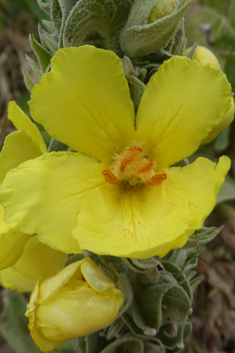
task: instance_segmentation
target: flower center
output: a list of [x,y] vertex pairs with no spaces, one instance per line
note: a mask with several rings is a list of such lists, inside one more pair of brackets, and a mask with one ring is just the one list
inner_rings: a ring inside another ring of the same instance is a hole
[[102,171],[106,181],[111,184],[128,184],[133,186],[137,184],[152,185],[158,185],[162,183],[167,177],[165,173],[161,174],[155,174],[154,168],[156,168],[156,164],[154,161],[153,157],[148,157],[146,155],[141,147],[135,145],[126,147],[120,154],[115,154],[110,168]]

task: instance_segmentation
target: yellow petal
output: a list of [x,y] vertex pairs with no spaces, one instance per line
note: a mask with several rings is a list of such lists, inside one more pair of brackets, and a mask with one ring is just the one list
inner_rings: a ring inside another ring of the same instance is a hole
[[47,149],[46,145],[42,137],[40,132],[36,126],[31,120],[21,109],[14,101],[10,101],[8,107],[8,119],[11,120],[15,127],[19,130],[24,130],[27,134],[31,136],[34,141],[38,144],[40,148],[42,153],[46,153]]
[[[79,261],[72,263],[67,266],[57,274],[50,278],[44,279],[40,284],[40,291],[37,295],[37,303],[42,303],[58,292],[63,286],[67,284],[67,282],[74,278],[78,280],[83,280],[83,276],[81,272],[81,264],[86,260],[84,259]],[[30,307],[29,310],[30,312]]]
[[42,124],[50,135],[69,146],[73,150],[82,152],[104,162],[110,161],[112,154],[116,152],[118,147],[123,148],[133,138],[134,128],[134,108],[130,96],[128,85],[123,72],[121,60],[112,52],[85,45],[79,48],[75,47],[60,49],[52,59],[52,68],[32,90],[32,99],[30,103],[31,112],[33,119]]
[[16,223],[10,224],[5,223],[3,219],[4,212],[2,207],[0,204],[0,250],[1,248],[0,255],[0,270],[10,266],[14,265],[21,255],[24,249],[25,245],[28,240],[30,236],[23,233],[19,231],[19,228]]
[[230,165],[230,160],[226,157],[222,157],[217,165],[204,158],[200,158],[194,163],[183,168],[176,168],[166,169],[167,179],[159,186],[145,186],[137,192],[122,191],[118,185],[109,185],[97,188],[88,194],[82,206],[81,211],[78,216],[78,224],[73,233],[81,248],[93,251],[98,254],[142,258],[146,258],[157,255],[163,257],[170,249],[181,247],[193,233],[197,229],[201,228],[206,217],[214,207],[219,190]]
[[5,139],[4,145],[0,155],[0,182],[2,182],[6,174],[9,170],[14,168],[25,161],[35,158],[41,155],[41,150],[36,142],[26,132],[22,130],[23,131],[16,131],[8,135]]
[[104,273],[102,269],[95,264],[90,258],[86,258],[86,261],[83,261],[83,263],[81,263],[81,271],[85,279],[91,288],[97,293],[106,295],[108,291],[112,291],[114,287],[114,284],[108,276]]
[[218,134],[223,130],[230,125],[234,118],[234,108],[235,110],[234,103],[234,99],[235,98],[231,97],[231,104],[230,108],[223,118],[221,122],[219,124],[215,125],[213,129],[206,138],[202,142],[202,144],[205,144],[210,142],[214,139],[215,139]]
[[97,186],[102,185],[105,181],[101,171],[107,167],[90,157],[82,154],[70,152],[63,152],[59,153],[54,152],[47,153],[36,159],[28,161],[22,164],[17,168],[7,173],[1,188],[1,198],[5,213],[5,219],[8,223],[19,222],[21,231],[28,234],[37,234],[40,241],[58,250],[68,253],[82,253],[76,241],[72,235],[72,231],[76,226],[77,213],[79,213],[81,204],[89,191]]
[[30,298],[30,302],[27,305],[27,310],[25,315],[29,317],[29,323],[28,327],[30,331],[32,338],[37,345],[40,349],[41,351],[45,352],[49,352],[65,342],[65,340],[53,340],[53,341],[44,336],[36,326],[35,324],[37,319],[36,317],[37,301],[39,293],[39,286],[42,282],[38,281],[35,286]]
[[154,156],[159,167],[166,167],[175,163],[189,156],[197,150],[201,142],[210,132],[215,124],[220,122],[231,105],[231,87],[223,73],[219,70],[214,68],[209,65],[200,65],[197,61],[189,59],[185,57],[175,57],[164,62],[157,73],[153,75],[147,86],[140,104],[136,119],[137,131],[140,140],[144,142],[143,146]]
[[44,244],[39,242],[36,236],[31,236],[26,244],[23,252],[21,256],[17,262],[13,266],[1,271],[0,273],[1,279],[1,283],[4,287],[12,290],[16,290],[20,292],[28,292],[32,291],[38,279],[42,277],[50,277],[54,275],[58,272],[64,267],[64,263],[66,259],[67,255],[59,251],[55,250]]
[[[37,313],[38,318],[37,325],[41,327],[41,331],[45,336],[54,340],[59,338],[63,340],[72,337],[84,336],[99,330],[111,324],[117,315],[123,301],[123,297],[121,292],[114,288],[111,296],[109,293],[106,295],[100,295],[94,292],[88,285],[88,284],[81,281],[77,281],[77,285],[71,288],[68,283],[65,287],[60,289],[51,299],[39,306]],[[55,300],[56,305],[53,304]]]

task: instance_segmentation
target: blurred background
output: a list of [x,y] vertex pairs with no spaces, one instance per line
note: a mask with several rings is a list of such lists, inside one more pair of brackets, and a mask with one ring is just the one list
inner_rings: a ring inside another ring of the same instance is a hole
[[[206,222],[206,226],[224,226],[220,234],[205,248],[200,257],[197,271],[198,275],[203,274],[204,279],[195,292],[193,312],[191,319],[193,326],[193,332],[186,343],[185,353],[235,353],[235,177],[235,123],[226,129],[209,145],[202,146],[193,159],[199,154],[215,160],[223,154],[227,154],[232,160],[232,166],[228,177],[218,200],[218,204]],[[25,68],[33,76],[28,63],[25,59],[25,53],[35,59],[28,41],[28,34],[33,33],[38,40],[37,23],[46,18],[45,13],[41,11],[36,0],[0,0],[0,146],[2,146],[5,136],[14,129],[7,117],[7,105],[10,100],[15,100],[24,111],[29,114],[27,102],[29,98],[29,92],[24,85],[21,68]],[[192,46],[196,41],[212,50],[220,61],[221,69],[227,76],[235,93],[235,0],[196,0],[188,12],[186,18],[186,37],[188,37],[188,47]],[[31,341],[27,328],[27,321],[24,317],[25,303],[23,299],[18,297],[14,292],[9,296],[6,290],[0,287],[0,353],[26,353],[24,344],[19,342]],[[32,353],[40,351],[33,345],[28,352]],[[8,327],[13,327],[13,333],[9,334]],[[13,309],[12,302],[16,303],[17,310]],[[14,335],[18,337],[15,343]]]

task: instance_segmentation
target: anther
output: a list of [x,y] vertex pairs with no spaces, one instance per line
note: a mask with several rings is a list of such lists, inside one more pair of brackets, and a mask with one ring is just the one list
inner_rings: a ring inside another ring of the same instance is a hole
[[110,183],[111,184],[119,184],[121,183],[111,171],[107,169],[108,170],[103,170],[102,173],[104,175],[106,182]]
[[139,172],[145,172],[152,169],[153,165],[154,162],[153,157],[150,157],[147,163],[139,169]]
[[157,174],[151,177],[150,180],[143,184],[148,185],[160,185],[167,177],[168,176],[164,173],[162,174]]

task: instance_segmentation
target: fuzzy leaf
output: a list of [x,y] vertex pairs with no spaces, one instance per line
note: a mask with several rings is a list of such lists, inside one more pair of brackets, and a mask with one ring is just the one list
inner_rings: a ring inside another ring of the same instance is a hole
[[42,45],[46,48],[54,55],[58,49],[58,45],[54,38],[41,28],[40,24],[39,23],[38,30],[39,34]]
[[187,243],[184,245],[183,249],[197,248],[206,244],[212,240],[219,234],[223,227],[218,228],[214,227],[206,228],[204,227],[197,231],[189,238]]
[[142,81],[141,81],[136,77],[132,75],[127,75],[126,78],[128,82],[128,85],[130,90],[131,98],[134,104],[135,110],[136,111],[137,111],[143,94],[145,89],[145,86]]
[[204,276],[202,275],[200,276],[199,276],[194,279],[190,282],[190,285],[193,293],[195,290],[201,282],[203,280]]
[[105,49],[111,49],[115,51],[119,50],[118,38],[121,29],[128,15],[132,1],[130,0],[85,0],[80,0],[71,11],[65,23],[63,37],[63,43],[65,47],[70,46],[79,46],[86,43],[89,44],[98,45]]
[[144,348],[143,341],[134,336],[130,333],[129,333],[115,340],[100,352],[101,353],[115,353],[118,347],[120,352],[127,352],[144,353]]
[[26,53],[25,57],[29,64],[36,77],[40,80],[41,76],[42,78],[42,73],[39,69],[35,63],[32,58],[30,58]]
[[41,69],[44,74],[47,70],[50,63],[52,56],[34,37],[35,36],[31,35],[29,37],[30,44],[37,58],[41,68]]
[[166,352],[176,353],[181,352],[184,348],[184,342],[190,333],[192,329],[192,327],[191,323],[187,321],[181,326],[179,328],[178,332],[176,336],[172,336],[171,331],[172,329],[170,324],[163,326],[160,331],[158,335],[162,342],[166,348]]
[[[161,48],[165,48],[169,42],[176,34],[181,24],[181,20],[186,12],[193,2],[193,0],[182,0],[179,4],[177,8],[169,15],[155,21],[155,22],[148,24],[145,18],[145,23],[141,23],[144,21],[134,21],[137,16],[132,12],[137,12],[137,6],[133,6],[132,11],[124,29],[123,29],[120,37],[121,47],[124,53],[131,57],[143,56],[155,51]],[[145,14],[145,2],[139,1],[138,4],[139,5],[138,12]]]
[[59,35],[60,31],[62,23],[62,11],[58,0],[52,0],[51,7],[51,11],[50,16],[56,30]]
[[40,8],[48,15],[50,15],[50,1],[45,0],[47,1],[41,0],[37,0],[37,2]]
[[178,331],[178,327],[182,325],[182,324],[186,319],[191,308],[191,303],[186,293],[181,286],[174,286],[173,288],[169,289],[165,295],[164,294],[163,302],[166,306],[172,323],[172,327],[173,329],[171,334],[176,335]]
[[22,69],[22,72],[25,84],[28,90],[31,91],[35,84],[35,83],[27,71],[28,70]]
[[133,317],[135,322],[137,326],[144,330],[147,328],[145,327],[154,328],[157,332],[161,326],[163,317],[162,316],[162,300],[165,294],[170,289],[176,285],[173,283],[163,283],[161,284],[157,284],[149,286],[139,292],[138,304],[136,304],[135,312],[133,310]]

